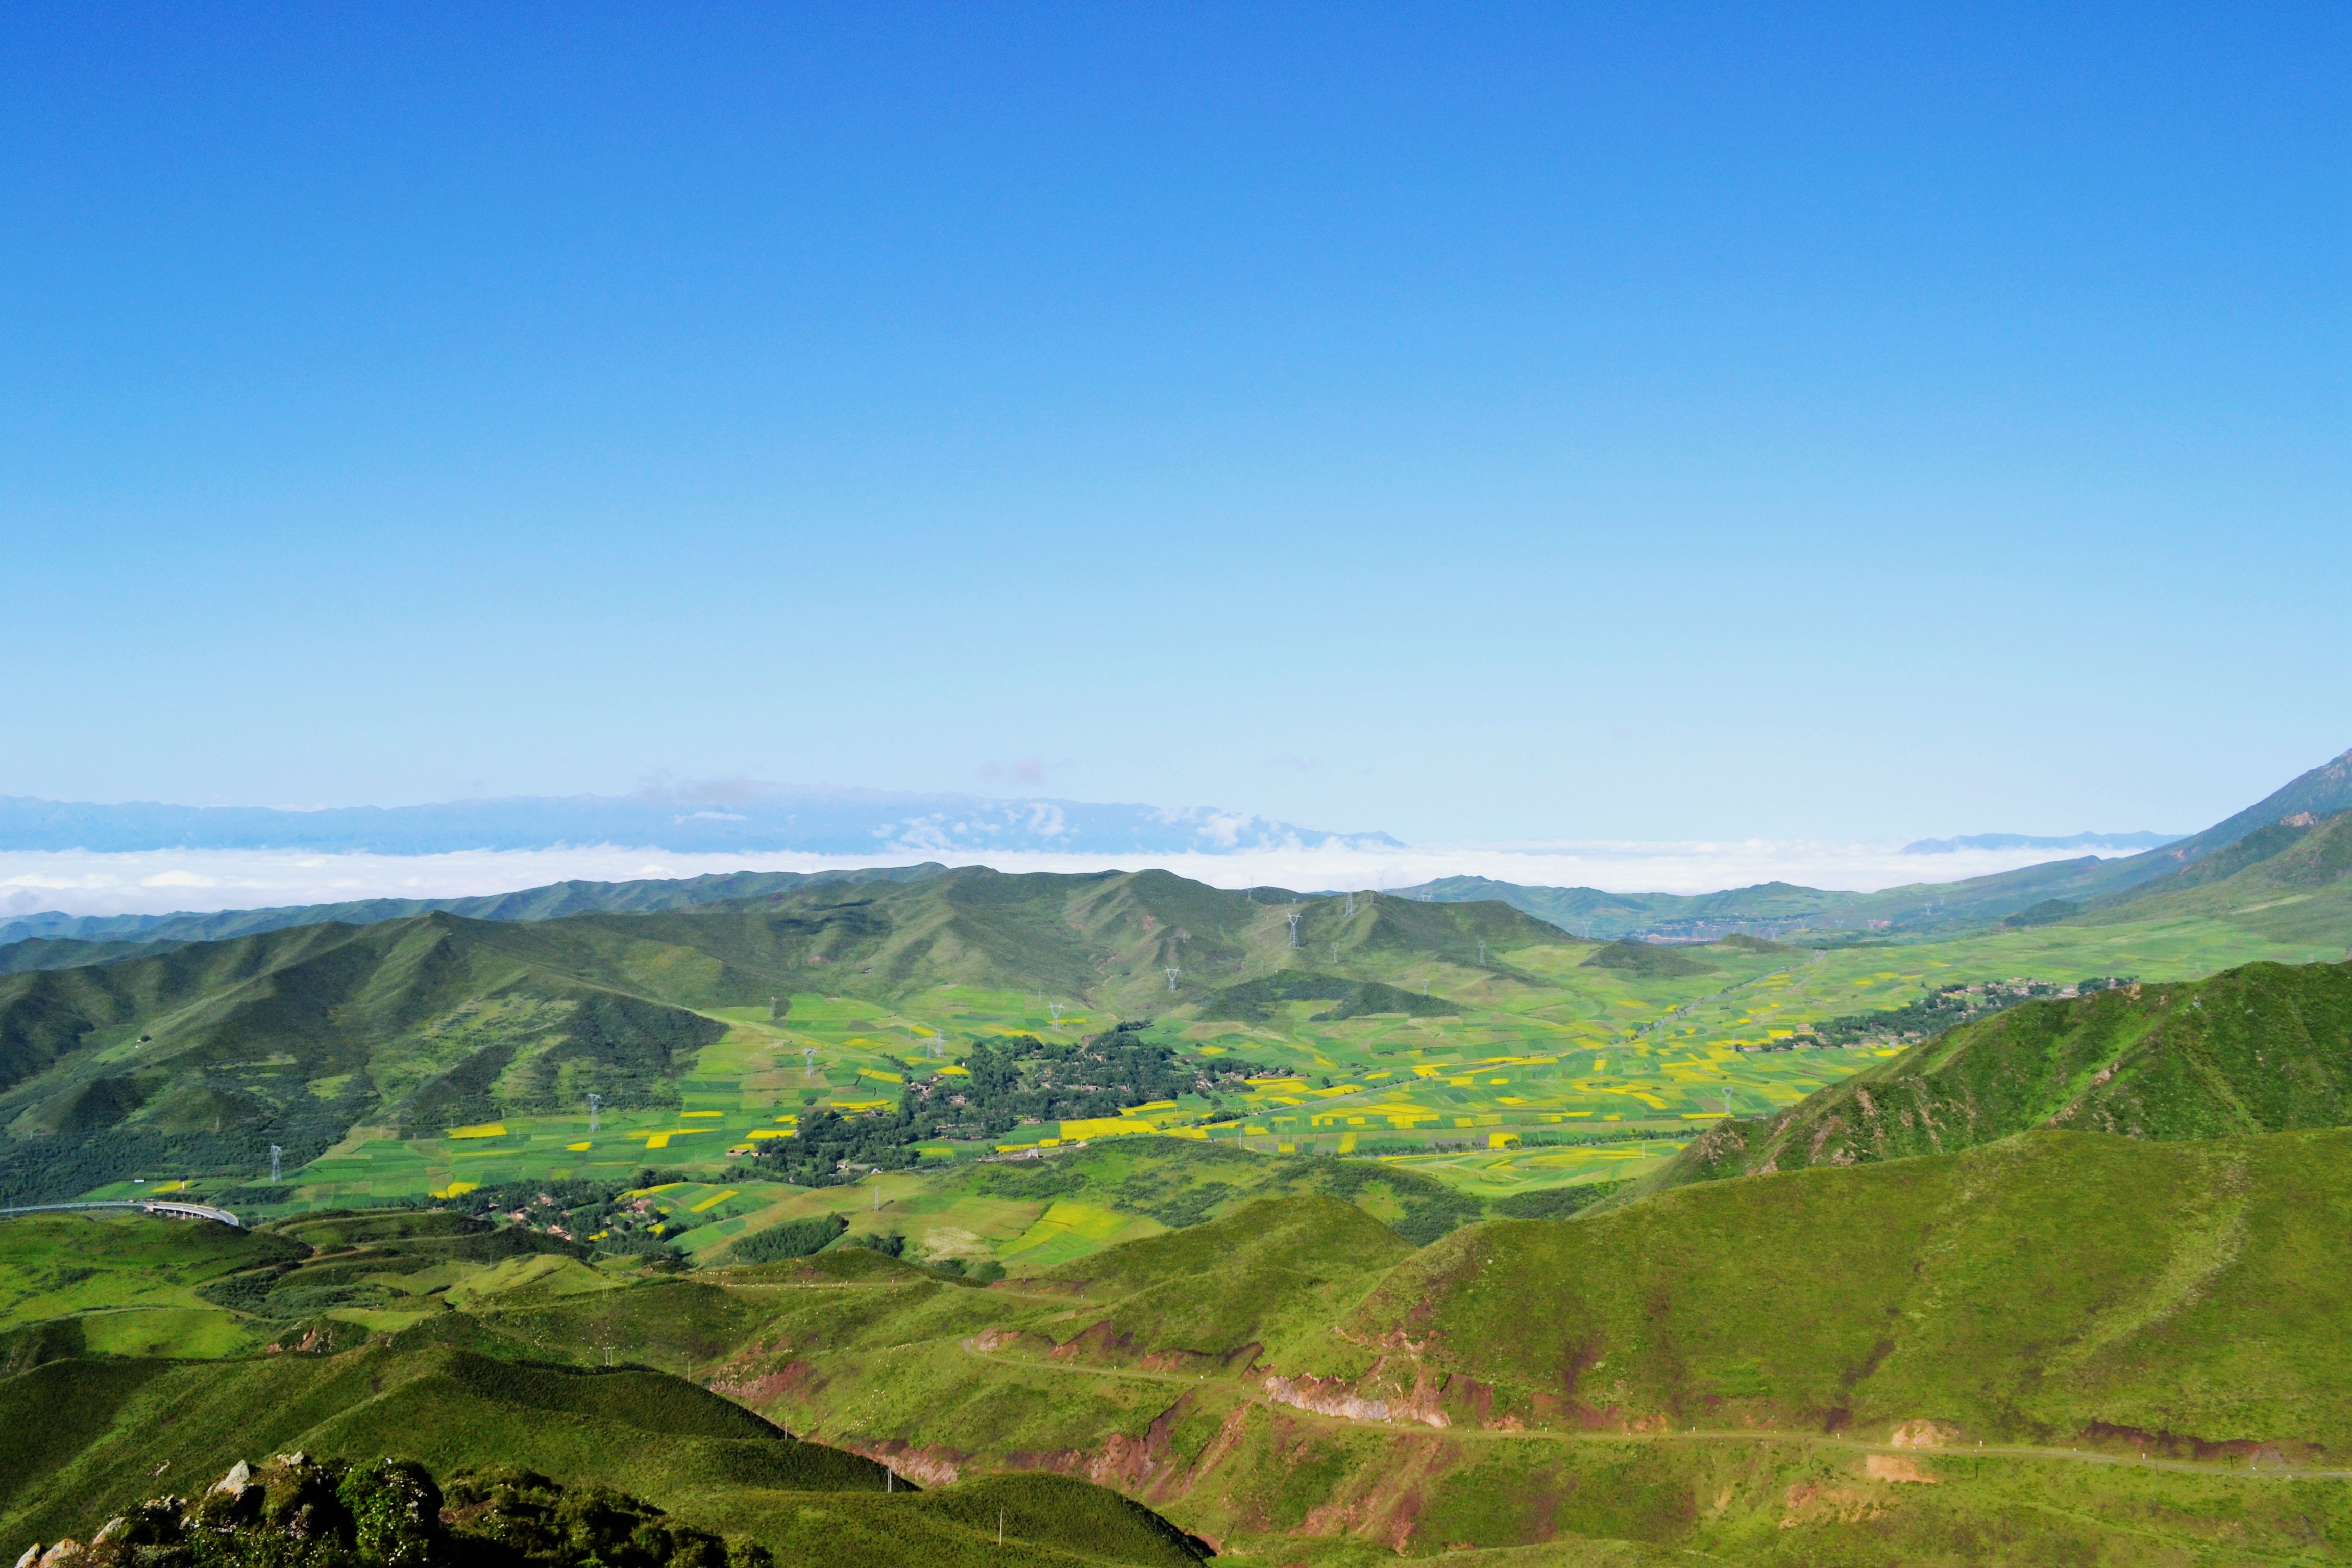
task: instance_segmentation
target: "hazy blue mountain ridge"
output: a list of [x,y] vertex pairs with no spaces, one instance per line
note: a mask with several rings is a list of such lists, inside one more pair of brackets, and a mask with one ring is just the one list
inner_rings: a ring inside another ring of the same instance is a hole
[[1395,847],[1386,834],[1340,835],[1219,809],[750,784],[648,791],[626,796],[511,797],[392,807],[201,807],[153,803],[89,804],[0,796],[0,850],[122,852],[163,849],[279,849],[408,855],[608,844],[682,853],[772,852],[857,855],[985,850],[1118,854],[1208,852],[1349,841]]

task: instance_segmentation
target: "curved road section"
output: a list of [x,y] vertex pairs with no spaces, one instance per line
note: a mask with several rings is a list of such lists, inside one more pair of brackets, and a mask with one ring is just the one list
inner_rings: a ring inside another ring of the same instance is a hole
[[209,1205],[161,1200],[113,1200],[27,1205],[8,1205],[0,1214],[0,1218],[38,1213],[110,1210],[138,1211],[167,1218],[203,1219],[242,1229],[242,1222],[233,1212]]

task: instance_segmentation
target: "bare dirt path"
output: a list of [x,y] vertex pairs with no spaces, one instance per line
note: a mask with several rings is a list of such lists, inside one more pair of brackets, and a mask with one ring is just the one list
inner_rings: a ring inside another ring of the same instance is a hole
[[[1919,1460],[1989,1458],[2034,1459],[2173,1471],[2219,1478],[2281,1479],[2352,1479],[2352,1469],[2275,1465],[2223,1465],[2063,1447],[1993,1444],[1923,1448],[1903,1447],[1823,1434],[1767,1430],[1690,1428],[1660,1432],[1514,1430],[1447,1426],[1447,1435],[1473,1440],[1576,1443],[1779,1443],[1859,1453],[1897,1455]],[[1162,1383],[1197,1388],[1213,1381],[1254,1401],[1299,1416],[1339,1426],[1381,1429],[1402,1433],[1424,1429],[1409,1424],[1330,1415],[1276,1401],[1245,1379],[1059,1364],[982,1352],[964,1341],[959,1347],[973,1358],[1020,1370]]]

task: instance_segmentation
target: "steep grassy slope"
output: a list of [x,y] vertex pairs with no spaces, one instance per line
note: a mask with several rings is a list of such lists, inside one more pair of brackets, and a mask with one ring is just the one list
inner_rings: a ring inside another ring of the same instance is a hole
[[2324,817],[2303,814],[2271,823],[2160,880],[2096,902],[2079,916],[2083,924],[2100,926],[2158,920],[2221,920],[2284,940],[2352,942],[2352,810]]
[[[977,1290],[869,1258],[852,1279],[826,1258],[578,1300],[504,1300],[432,1327],[508,1344],[589,1345],[608,1333],[625,1354],[690,1354],[719,1388],[798,1429],[939,1482],[1003,1468],[1058,1470],[1116,1485],[1230,1546],[1297,1563],[1549,1542],[1649,1543],[1758,1563],[2256,1562],[2283,1552],[2337,1562],[2352,1552],[2352,1489],[2216,1473],[2227,1460],[2325,1467],[2352,1449],[2352,1309],[2337,1288],[2336,1249],[2352,1213],[2352,1132],[2165,1143],[2049,1131],[1951,1155],[1698,1185],[1574,1220],[1481,1224],[1410,1256],[1344,1206],[1305,1198],[1241,1206],[1209,1226],[1125,1245],[1033,1279]],[[2075,1451],[2137,1464],[2141,1455],[2209,1469],[2091,1470]]]
[[1400,1332],[1482,1419],[1880,1430],[1927,1418],[1984,1440],[2089,1441],[2187,1454],[2218,1445],[2269,1446],[2293,1457],[2352,1454],[2352,1310],[2333,1261],[2352,1213],[2352,1132],[2332,1131],[2174,1145],[2070,1132],[2037,1132],[1955,1155],[1703,1184],[1570,1222],[1497,1223],[1464,1232],[1416,1257],[1387,1281],[1349,1327],[1368,1342]]
[[2210,1137],[2352,1123],[2352,964],[2291,966],[2262,963],[2225,972],[2203,981],[2130,987],[2075,999],[2031,1003],[1947,1033],[1816,1093],[1774,1119],[1723,1121],[1693,1143],[1655,1180],[1658,1184],[1963,1149],[2044,1124],[2159,1139]]
[[1120,1360],[1142,1354],[1162,1367],[1224,1365],[1251,1349],[1276,1357],[1297,1338],[1320,1335],[1378,1276],[1412,1253],[1413,1247],[1354,1205],[1318,1194],[1258,1200],[1213,1223],[1115,1247],[1029,1282],[1030,1289],[1067,1289],[1115,1303],[1067,1342],[1073,1349]]
[[[684,1277],[520,1282],[345,1352],[197,1363],[67,1359],[0,1384],[0,1474],[20,1530],[59,1528],[26,1490],[152,1488],[210,1445],[404,1451],[450,1467],[481,1452],[649,1495],[698,1526],[762,1538],[819,1562],[980,1562],[1003,1487],[1055,1488],[1063,1475],[1108,1483],[1254,1559],[1312,1565],[1551,1542],[1546,1562],[1649,1561],[1652,1551],[1770,1563],[2340,1561],[2352,1556],[2352,1486],[2271,1475],[2287,1463],[2307,1476],[2352,1450],[2352,1368],[2338,1257],[2352,1214],[2352,1131],[2322,1131],[2198,1142],[2041,1131],[1962,1152],[1701,1184],[1569,1220],[1479,1224],[1415,1252],[1355,1206],[1312,1194],[1234,1203],[1216,1219],[984,1289],[859,1249]],[[593,1370],[607,1358],[674,1366],[824,1446],[881,1458],[924,1484],[934,1517],[880,1513],[907,1500],[777,1475],[782,1439],[675,1377]],[[341,1256],[391,1245],[360,1220],[328,1217],[285,1228]],[[1158,1201],[1196,1203],[1242,1156],[1205,1150]],[[1043,1518],[1126,1529],[1076,1491],[1042,1497]],[[1049,1178],[1051,1161],[971,1170],[969,1182]],[[1087,1153],[1116,1186],[1142,1175],[1125,1149]]]
[[0,1120],[10,1138],[0,1156],[0,1185],[19,1202],[71,1194],[141,1171],[267,1166],[267,1143],[278,1142],[298,1164],[333,1142],[360,1118],[433,1128],[570,1101],[593,1089],[615,1105],[673,1101],[673,1077],[724,1027],[683,1008],[646,999],[643,982],[656,975],[682,989],[723,987],[717,964],[613,932],[591,943],[558,923],[506,926],[436,914],[364,927],[308,926],[100,965],[0,978]]
[[210,1475],[218,1458],[299,1449],[351,1459],[394,1454],[419,1458],[438,1469],[504,1464],[534,1468],[571,1479],[633,1485],[637,1493],[689,1516],[736,1486],[782,1490],[883,1489],[880,1470],[856,1457],[795,1440],[734,1405],[679,1380],[643,1370],[575,1371],[525,1366],[455,1350],[401,1352],[372,1346],[335,1355],[294,1355],[201,1363],[52,1361],[0,1384],[0,1523],[46,1538],[153,1491],[159,1474],[186,1483]]
[[[861,1564],[1009,1563],[1022,1566],[1107,1562],[1180,1568],[1198,1559],[1181,1533],[1127,1500],[1060,1478],[1008,1478],[932,1497],[888,1490],[882,1468],[855,1455],[794,1439],[735,1405],[677,1378],[639,1369],[589,1373],[500,1362],[463,1351],[364,1349],[341,1354],[208,1363],[56,1361],[0,1382],[0,1531],[42,1541],[89,1526],[162,1487],[186,1490],[208,1481],[236,1458],[298,1449],[327,1458],[415,1458],[441,1473],[467,1469],[539,1469],[572,1485],[602,1483],[646,1498],[688,1524],[761,1541],[791,1560]],[[1000,1510],[1007,1547],[996,1548]]]

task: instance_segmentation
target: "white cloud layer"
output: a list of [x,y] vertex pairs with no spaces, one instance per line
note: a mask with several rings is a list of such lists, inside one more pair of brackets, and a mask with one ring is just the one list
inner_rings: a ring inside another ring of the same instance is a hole
[[845,866],[904,864],[925,858],[1014,871],[1069,872],[1157,866],[1217,887],[1271,885],[1306,890],[1402,888],[1452,875],[1474,875],[1531,885],[1589,886],[1614,891],[1706,892],[1778,879],[1824,889],[1871,890],[1910,882],[1958,880],[2055,858],[2048,850],[1971,851],[1927,856],[1901,854],[1900,844],[1748,840],[1677,843],[1569,842],[1385,848],[1353,844],[1129,857],[935,851],[929,855],[678,854],[616,847],[467,852],[408,857],[257,850],[173,850],[133,853],[0,852],[0,920],[49,910],[76,914],[148,913],[322,903],[370,898],[444,898],[514,890],[566,879],[613,880],[687,877],[742,869],[807,871]]

